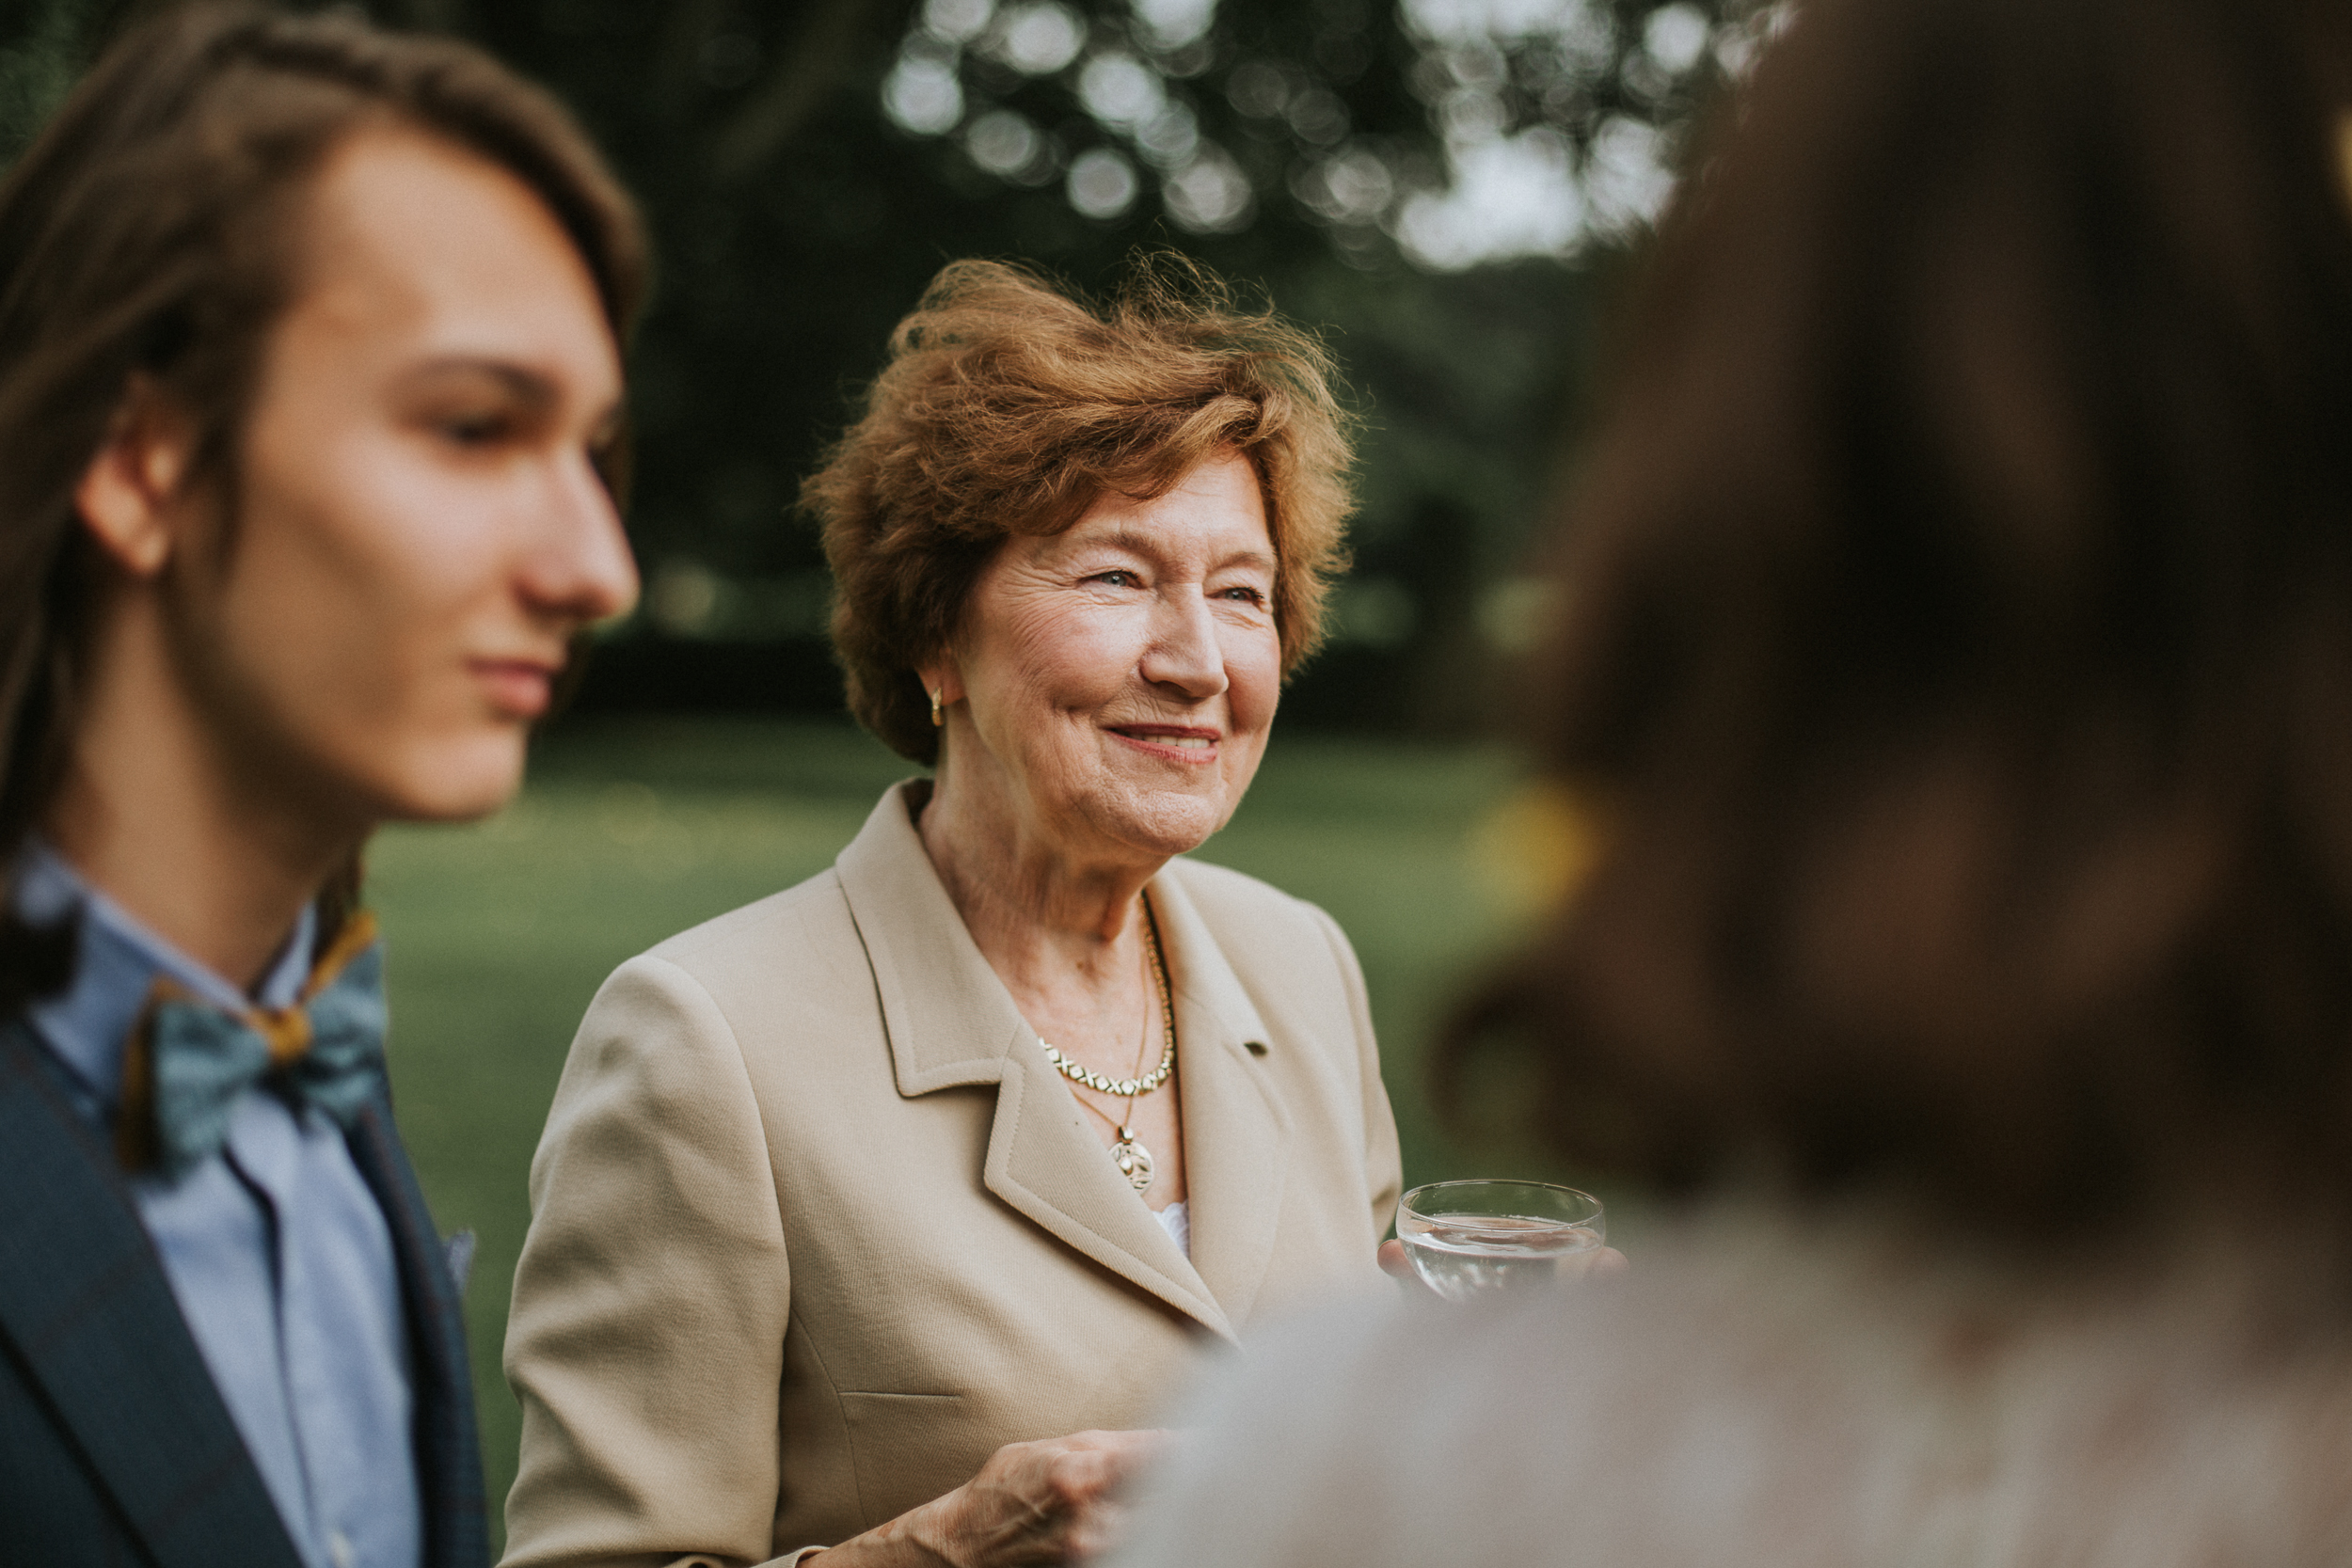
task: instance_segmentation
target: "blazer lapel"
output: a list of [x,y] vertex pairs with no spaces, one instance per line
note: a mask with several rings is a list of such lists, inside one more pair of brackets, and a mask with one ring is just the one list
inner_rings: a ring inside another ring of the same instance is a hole
[[354,1160],[383,1210],[393,1240],[411,1337],[425,1568],[483,1568],[489,1560],[486,1511],[462,1304],[421,1189],[397,1136],[388,1101],[380,1096],[362,1109],[347,1136]]
[[987,1187],[1035,1222],[1098,1262],[1181,1309],[1227,1340],[1236,1338],[1232,1320],[1193,1266],[1109,1160],[1033,1037],[1005,1059],[984,1178]]
[[1150,893],[1167,954],[1175,1003],[1193,1265],[1225,1312],[1237,1323],[1248,1321],[1252,1304],[1274,1259],[1289,1142],[1287,1118],[1263,1072],[1263,1054],[1276,1045],[1240,981],[1175,875],[1163,874],[1151,883]]
[[1076,1251],[1231,1339],[1233,1325],[1218,1299],[1107,1159],[1008,992],[977,948],[923,849],[910,812],[909,784],[887,792],[858,836],[840,855],[835,869],[873,970],[898,1089],[911,1098],[953,1085],[996,1084],[997,1101],[982,1178],[989,1191]]
[[0,1187],[8,1213],[0,1232],[0,1332],[158,1568],[300,1568],[299,1559],[178,1308],[159,1260],[98,1138],[65,1101],[41,1048],[21,1022],[0,1027]]

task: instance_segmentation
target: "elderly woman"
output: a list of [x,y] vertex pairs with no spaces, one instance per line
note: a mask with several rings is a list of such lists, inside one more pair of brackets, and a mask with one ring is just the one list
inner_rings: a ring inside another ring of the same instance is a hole
[[1316,644],[1326,577],[1339,560],[1347,451],[1320,349],[1271,316],[1235,311],[1212,284],[1153,269],[1099,317],[1017,269],[970,261],[947,267],[898,332],[865,414],[806,488],[838,583],[834,635],[859,720],[935,778],[893,786],[831,871],[671,940],[620,968],[597,995],[576,1039],[531,1177],[534,1216],[518,1271],[505,1366],[525,1415],[520,1474],[509,1504],[510,1564],[743,1563],[832,1547],[827,1564],[1053,1562],[1101,1544],[1110,1488],[1150,1444],[1138,1424],[1203,1340],[1230,1340],[1280,1305],[1378,1276],[1374,1254],[1398,1192],[1397,1148],[1359,973],[1345,938],[1322,911],[1242,875],[1180,859],[1228,821],[1259,766],[1283,680]]

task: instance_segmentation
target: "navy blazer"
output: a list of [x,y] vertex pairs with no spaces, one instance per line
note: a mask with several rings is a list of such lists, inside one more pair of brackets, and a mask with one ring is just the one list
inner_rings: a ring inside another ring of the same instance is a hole
[[[65,1099],[58,1068],[20,1020],[0,1024],[0,1563],[177,1568],[302,1568],[297,1555],[175,1302],[165,1272],[103,1140]],[[423,1198],[394,1131],[389,1102],[379,1095],[348,1133],[353,1159],[383,1208],[392,1235],[410,1330],[423,1524],[423,1568],[486,1568],[487,1525],[461,1305]]]

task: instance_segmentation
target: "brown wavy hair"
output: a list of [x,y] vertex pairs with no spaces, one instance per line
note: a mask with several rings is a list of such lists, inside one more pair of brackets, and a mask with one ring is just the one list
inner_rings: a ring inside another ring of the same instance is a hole
[[[96,547],[78,519],[72,495],[135,375],[144,375],[185,409],[199,430],[193,482],[234,495],[233,457],[271,330],[297,287],[299,203],[313,175],[347,137],[369,125],[404,125],[445,140],[510,172],[544,200],[580,251],[617,339],[625,340],[645,289],[646,249],[633,206],[567,112],[477,49],[447,39],[390,35],[345,14],[299,17],[233,7],[200,6],[169,11],[129,31],[109,49],[0,182],[0,869],[11,863],[58,789],[75,721],[77,685],[101,572]],[[0,916],[0,1014],[64,978],[61,942]],[[356,866],[324,899],[330,926],[356,888]]]
[[1542,758],[1602,823],[1597,863],[1548,934],[1467,1012],[1454,1043],[1516,1036],[1545,1069],[1544,1126],[1581,1167],[1688,1194],[1759,1170],[1804,1198],[1900,1194],[1949,1228],[2025,1242],[2154,1212],[2193,1187],[2352,1219],[2352,213],[2340,147],[2348,100],[2344,13],[2300,0],[1809,0],[1701,152],[1633,308],[1613,402],[1562,523],[1567,607],[1548,663]]
[[1277,558],[1273,610],[1287,679],[1320,643],[1328,582],[1344,566],[1343,530],[1350,508],[1348,420],[1334,394],[1331,359],[1315,338],[1267,310],[1240,308],[1228,288],[1195,263],[1166,256],[1140,259],[1124,287],[1098,312],[1024,267],[975,259],[949,263],[893,333],[887,365],[866,392],[861,415],[802,488],[803,506],[819,521],[836,591],[831,628],[853,715],[901,756],[935,764],[939,744],[915,667],[951,643],[971,588],[1005,538],[1061,532],[1105,493],[1152,499],[1218,451],[1239,451],[1256,469]]

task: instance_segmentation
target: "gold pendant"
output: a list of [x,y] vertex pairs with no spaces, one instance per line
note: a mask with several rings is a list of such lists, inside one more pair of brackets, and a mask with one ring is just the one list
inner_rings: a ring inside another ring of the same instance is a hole
[[1130,1129],[1123,1125],[1119,1128],[1120,1140],[1112,1147],[1111,1153],[1115,1165],[1138,1194],[1146,1193],[1153,1180],[1153,1159],[1150,1151],[1135,1138]]

